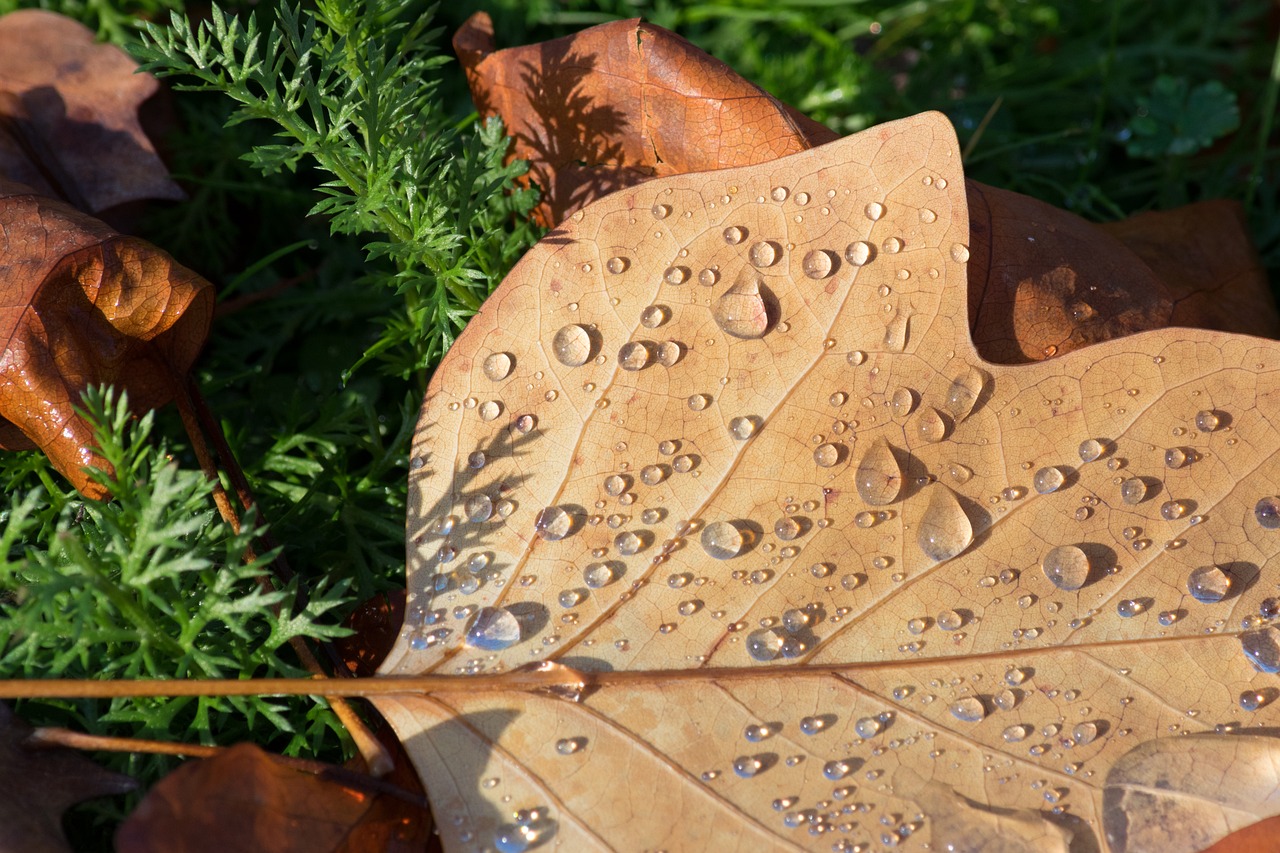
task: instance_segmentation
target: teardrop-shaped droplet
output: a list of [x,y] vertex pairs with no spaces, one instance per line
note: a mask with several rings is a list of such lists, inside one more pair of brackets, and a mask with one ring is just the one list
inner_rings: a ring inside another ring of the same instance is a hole
[[930,489],[930,501],[919,523],[917,543],[926,556],[935,561],[943,561],[956,556],[965,550],[973,541],[973,529],[970,521],[954,492],[947,486],[935,483]]
[[947,393],[944,406],[956,423],[960,423],[971,414],[988,381],[986,375],[976,367],[970,366],[953,379]]
[[881,506],[889,504],[896,500],[900,492],[902,484],[902,471],[891,448],[883,438],[878,438],[867,451],[859,463],[855,475],[855,485],[860,496],[865,503],[874,506]]
[[958,263],[967,263],[970,257],[970,252],[968,247],[960,243],[954,243],[951,247],[950,252],[951,258]]
[[724,521],[718,521],[707,524],[700,536],[700,542],[705,552],[713,558],[723,560],[735,557],[742,553],[747,543],[743,533],[732,523]]
[[948,425],[942,414],[932,407],[926,407],[918,415],[915,424],[915,432],[923,440],[930,443],[936,443],[946,439]]
[[1066,545],[1053,548],[1045,556],[1042,562],[1042,569],[1046,577],[1058,588],[1067,591],[1079,590],[1087,582],[1090,572],[1090,565],[1088,557],[1082,549],[1074,545]]
[[910,389],[903,387],[898,387],[891,396],[889,401],[894,417],[899,418],[903,418],[910,414],[914,409],[916,404],[917,398],[916,394]]
[[535,520],[535,529],[542,539],[550,541],[558,541],[569,535],[573,529],[573,517],[562,507],[553,505],[545,508],[540,512]]
[[592,357],[594,353],[594,348],[590,333],[585,327],[577,324],[570,324],[561,328],[555,335],[552,342],[552,347],[554,355],[561,364],[570,367],[576,367],[587,363]]
[[719,297],[712,309],[712,316],[718,326],[729,335],[742,339],[757,339],[763,337],[770,329],[776,316],[776,303],[760,278],[749,271],[745,271],[735,284]]
[[487,651],[499,651],[510,647],[520,640],[520,625],[515,616],[506,609],[491,607],[481,607],[472,617],[468,623],[465,633],[465,645]]
[[1188,592],[1198,601],[1205,603],[1215,603],[1223,600],[1231,589],[1231,577],[1216,565],[1201,566],[1193,571],[1188,575],[1187,586]]
[[899,308],[886,322],[883,343],[885,349],[891,352],[903,352],[908,344],[910,333],[910,312],[903,308]]
[[1065,476],[1061,470],[1056,467],[1048,466],[1038,470],[1033,478],[1033,486],[1038,494],[1047,494],[1057,491],[1065,481]]
[[804,257],[802,263],[803,272],[810,279],[819,280],[830,276],[834,268],[834,261],[831,253],[824,250],[810,250]]
[[848,245],[845,250],[845,259],[851,264],[855,266],[862,266],[868,263],[874,257],[874,249],[872,245],[865,241],[856,241]]
[[504,352],[498,352],[488,356],[483,363],[483,374],[491,381],[500,381],[508,377],[512,371],[514,364],[514,359],[511,354]]
[[778,260],[779,252],[777,245],[771,241],[760,241],[752,245],[748,251],[748,258],[751,264],[757,267],[764,268],[771,266]]
[[617,355],[618,365],[624,370],[632,372],[640,370],[648,366],[651,360],[651,343],[640,341],[629,341],[620,348]]

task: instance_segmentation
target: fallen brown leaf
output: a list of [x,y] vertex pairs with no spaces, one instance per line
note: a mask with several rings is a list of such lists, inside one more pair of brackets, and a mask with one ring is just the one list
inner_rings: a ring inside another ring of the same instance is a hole
[[97,214],[126,203],[146,199],[182,200],[184,193],[172,180],[138,122],[137,108],[158,90],[154,76],[136,74],[137,65],[118,47],[96,43],[92,31],[76,21],[51,12],[28,8],[0,16],[0,177],[29,185],[41,194],[62,198],[86,212]]
[[26,747],[24,742],[32,730],[4,704],[0,702],[0,789],[5,793],[0,799],[0,851],[7,853],[70,853],[71,849],[62,831],[62,813],[71,806],[90,799],[127,793],[137,786],[132,778],[103,769],[73,750]]
[[1280,809],[1273,797],[1187,812],[1178,834],[1154,847],[1124,841],[1143,817],[1142,780],[1186,778],[1180,767],[1206,767],[1225,790],[1280,763],[1273,671],[1280,670],[1280,608],[1268,573],[1280,552],[1280,344],[1208,330],[1161,329],[1090,345],[1049,361],[1003,366],[980,358],[966,322],[970,219],[957,139],[945,118],[932,112],[759,166],[652,180],[588,205],[527,254],[465,330],[432,379],[411,452],[407,627],[381,672],[476,674],[550,660],[593,673],[595,689],[576,697],[483,688],[376,699],[422,773],[448,850],[479,843],[515,849],[547,840],[568,849],[733,849],[976,848],[998,838],[1002,850],[1190,850]]
[[136,238],[118,234],[103,223],[60,202],[30,193],[25,187],[0,180],[0,374],[0,447],[11,450],[39,447],[80,491],[90,497],[102,497],[102,488],[88,480],[81,470],[85,465],[106,465],[92,453],[93,437],[89,427],[73,410],[87,386],[108,382],[128,391],[134,408],[152,408],[170,401],[176,392],[175,380],[188,370],[207,336],[213,303],[212,286],[153,245]]
[[335,782],[284,766],[253,744],[238,744],[211,758],[187,762],[156,784],[116,833],[116,849],[122,853],[203,853],[207,851],[248,850],[276,853],[395,853],[421,849],[425,840],[405,814],[378,802],[389,797],[349,789]]
[[[755,87],[722,63],[667,30],[635,20],[605,24],[554,41],[494,51],[492,21],[478,12],[456,34],[453,41],[481,115],[500,115],[513,138],[512,155],[530,161],[530,177],[543,188],[542,218],[552,225],[607,193],[661,176],[757,164],[832,141],[836,134]],[[997,363],[1022,363],[1065,354],[1079,347],[1139,331],[1173,324],[1271,336],[1280,331],[1280,316],[1239,211],[1228,202],[1209,202],[1100,227],[1103,232],[1076,216],[1026,196],[968,181],[973,262],[968,267],[971,330],[981,356]]]

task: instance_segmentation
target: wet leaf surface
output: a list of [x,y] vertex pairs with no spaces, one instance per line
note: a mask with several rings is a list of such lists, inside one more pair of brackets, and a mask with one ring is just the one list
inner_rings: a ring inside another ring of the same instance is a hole
[[[727,66],[666,29],[634,20],[605,24],[550,42],[495,51],[489,17],[477,12],[455,36],[454,44],[481,115],[500,115],[513,138],[512,155],[530,161],[532,179],[544,190],[541,218],[552,225],[604,194],[661,176],[762,163],[832,141],[836,134],[758,89]],[[1181,325],[1270,336],[1280,333],[1280,317],[1238,206],[1226,201],[1206,202],[1099,226],[1033,198],[968,180],[971,262],[968,267],[970,326],[980,355],[999,364],[1037,361],[1137,331]]]
[[5,793],[0,799],[0,850],[27,853],[69,853],[71,849],[62,831],[62,814],[69,807],[86,800],[126,793],[137,787],[133,779],[104,769],[77,752],[65,749],[30,748],[23,744],[32,730],[4,704],[0,704],[0,787]]
[[[1120,849],[1109,841],[1118,775],[1141,749],[1175,764],[1168,742],[1194,744],[1201,764],[1246,773],[1245,741],[1231,730],[1276,725],[1280,639],[1274,581],[1264,575],[1280,548],[1280,497],[1276,497],[1280,345],[1215,331],[1167,329],[1126,336],[1036,364],[1000,365],[979,358],[968,325],[969,206],[954,131],[940,114],[923,114],[765,165],[650,181],[586,207],[527,254],[462,335],[431,382],[411,454],[407,625],[383,673],[493,673],[548,659],[594,674],[594,686],[576,701],[545,694],[486,690],[378,699],[425,779],[447,849],[553,843],[574,851],[615,848],[832,849],[833,843],[931,848],[999,835],[1006,849]],[[1189,844],[1217,836],[1223,826],[1193,815],[1178,830]]]
[[210,284],[149,243],[114,231],[107,225],[60,202],[30,193],[27,187],[0,180],[0,343],[0,447],[12,450],[39,447],[83,494],[101,498],[101,487],[84,477],[83,465],[106,465],[91,452],[93,437],[88,425],[73,411],[86,387],[109,382],[129,392],[131,405],[140,411],[167,403],[204,342],[212,315],[213,291]]
[[159,89],[153,76],[135,74],[137,66],[120,48],[97,43],[91,30],[71,19],[48,11],[28,9],[0,16],[0,177],[27,184],[42,194],[64,199],[85,212],[99,213],[126,203],[146,199],[180,200],[185,196],[169,175],[139,123],[138,108]]

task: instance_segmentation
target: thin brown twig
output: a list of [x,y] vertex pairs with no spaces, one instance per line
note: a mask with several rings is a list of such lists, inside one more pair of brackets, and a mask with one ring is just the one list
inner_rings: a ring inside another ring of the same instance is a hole
[[[25,746],[40,748],[60,747],[81,750],[159,754],[198,758],[211,758],[225,751],[228,747],[162,741],[147,739],[93,735],[59,727],[37,727],[24,741]],[[353,789],[385,794],[425,809],[430,807],[425,798],[401,787],[355,770],[323,762],[280,755],[271,753],[271,760],[295,770],[323,777]]]

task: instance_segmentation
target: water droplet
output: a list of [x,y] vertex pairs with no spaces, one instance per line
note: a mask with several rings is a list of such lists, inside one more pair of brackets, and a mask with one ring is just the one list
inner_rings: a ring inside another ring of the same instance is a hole
[[628,259],[623,257],[615,256],[607,260],[605,265],[608,272],[614,275],[620,274],[624,272],[628,269],[630,263]]
[[916,404],[916,394],[911,390],[904,387],[898,387],[890,398],[890,405],[895,417],[901,418],[907,416],[913,411]]
[[1265,529],[1280,529],[1280,498],[1273,496],[1266,496],[1259,500],[1255,506],[1254,515],[1259,525]]
[[521,632],[518,620],[506,609],[491,607],[482,607],[472,616],[467,625],[465,633],[465,645],[488,651],[499,651],[510,647],[519,641]]
[[750,778],[756,775],[763,767],[763,763],[757,758],[753,756],[741,756],[733,760],[733,768],[735,773],[742,778]]
[[1196,428],[1203,433],[1213,432],[1220,426],[1221,420],[1219,416],[1215,411],[1209,410],[1202,410],[1196,414],[1194,420]]
[[673,210],[670,205],[658,203],[651,208],[652,215],[655,219],[660,220],[667,218]]
[[973,540],[973,527],[953,491],[945,485],[935,483],[930,489],[930,502],[919,522],[917,543],[925,555],[935,561],[943,561],[956,556],[965,550]]
[[840,452],[836,445],[829,443],[824,443],[815,448],[813,455],[814,461],[819,467],[828,468],[832,467],[837,464],[840,458]]
[[844,392],[837,391],[832,393],[828,399],[829,404],[834,407],[839,407],[844,405],[848,398]]
[[904,245],[903,241],[899,238],[895,236],[891,236],[883,240],[882,247],[886,253],[895,254],[901,251]]
[[760,241],[753,244],[748,251],[748,258],[751,264],[760,268],[766,268],[773,265],[779,258],[779,248],[777,244],[771,241]]
[[723,238],[726,244],[732,245],[736,245],[742,242],[746,236],[746,230],[738,226],[729,226],[723,230]]
[[809,203],[810,197],[808,193],[804,192],[798,192],[795,198],[797,205],[804,206]]
[[892,316],[886,321],[883,344],[886,349],[892,352],[903,352],[909,340],[910,330],[910,313],[903,308],[894,312]]
[[524,414],[517,417],[514,422],[514,426],[517,432],[523,434],[527,434],[533,430],[536,425],[536,418],[530,414]]
[[758,661],[770,661],[775,659],[782,650],[782,637],[776,630],[769,628],[763,628],[751,632],[746,639],[746,649],[751,658]]
[[953,702],[948,709],[956,719],[965,722],[978,722],[984,719],[986,712],[981,700],[974,697],[966,697]]
[[615,538],[614,544],[619,553],[625,556],[632,556],[642,550],[645,544],[645,540],[637,533],[630,531],[626,531],[618,534]]
[[1142,601],[1135,599],[1122,599],[1117,603],[1116,608],[1118,614],[1123,618],[1130,618],[1143,612],[1146,608]]
[[1231,584],[1231,577],[1216,565],[1207,565],[1195,569],[1188,575],[1187,586],[1188,592],[1198,601],[1205,603],[1215,603],[1224,599],[1230,590]]
[[781,186],[772,188],[771,197],[775,202],[782,202],[786,200],[789,194],[788,188]]
[[1146,498],[1147,494],[1148,488],[1144,480],[1138,477],[1134,477],[1125,480],[1121,485],[1121,497],[1124,503],[1134,505],[1140,503]]
[[1072,731],[1072,739],[1076,745],[1087,745],[1093,742],[1097,738],[1099,731],[1097,724],[1091,721],[1088,721],[1077,724]]
[[542,539],[550,541],[558,541],[569,535],[573,530],[573,518],[566,510],[559,506],[550,506],[545,508],[540,512],[535,520],[535,529]]
[[553,353],[558,361],[565,366],[572,367],[581,366],[590,360],[594,353],[594,346],[589,331],[583,326],[576,324],[570,324],[561,328],[555,335],[552,342]]
[[851,264],[859,267],[868,263],[874,257],[874,247],[869,243],[865,241],[857,241],[849,244],[846,248],[844,255],[846,260]]
[[1090,565],[1088,557],[1082,549],[1074,545],[1065,545],[1053,548],[1043,557],[1042,568],[1045,575],[1058,589],[1069,591],[1079,590],[1087,582],[1090,571]]
[[705,552],[713,558],[723,560],[735,557],[742,553],[747,544],[746,536],[733,524],[725,521],[717,521],[709,524],[704,528],[700,536],[700,542]]
[[823,250],[810,250],[804,257],[802,263],[803,272],[810,279],[819,280],[830,276],[834,268],[834,259],[830,252]]
[[1105,449],[1104,444],[1093,438],[1084,440],[1080,445],[1078,450],[1081,460],[1086,463],[1092,462],[1100,458]]
[[855,485],[860,496],[865,503],[874,506],[888,505],[897,499],[902,485],[902,471],[891,448],[883,438],[877,438],[859,463],[855,476]]
[[1033,486],[1038,494],[1047,494],[1057,491],[1065,481],[1065,477],[1061,470],[1055,467],[1050,466],[1038,469],[1033,479]]
[[666,269],[663,274],[663,279],[667,284],[674,285],[679,285],[684,283],[689,277],[690,271],[687,267],[679,266],[671,266]]
[[964,619],[956,610],[948,609],[939,613],[935,619],[936,623],[941,630],[948,631],[955,631],[964,626]]
[[878,734],[881,730],[882,726],[878,719],[874,717],[863,717],[856,721],[854,729],[859,738],[868,739]]
[[1007,727],[1002,733],[1002,737],[1005,742],[1012,743],[1020,742],[1028,736],[1029,732],[1028,727],[1018,724]]
[[585,567],[583,571],[583,578],[586,585],[592,589],[599,589],[611,583],[615,577],[615,573],[608,563],[595,562]]
[[858,350],[854,350],[847,353],[846,358],[846,362],[851,366],[858,366],[864,363],[866,356],[865,352]]
[[1182,467],[1187,463],[1189,458],[1188,454],[1184,449],[1175,447],[1167,449],[1164,456],[1165,465],[1171,469],[1177,469]]
[[484,403],[480,404],[478,411],[481,420],[487,422],[491,422],[501,415],[503,408],[502,404],[497,401],[487,401]]
[[868,219],[875,221],[880,220],[885,214],[885,207],[881,202],[872,201],[866,205],[864,212]]
[[1280,673],[1280,628],[1269,626],[1258,630],[1245,632],[1240,635],[1242,649],[1249,660],[1256,668],[1267,673]]
[[833,760],[825,763],[823,767],[823,774],[825,778],[831,781],[838,781],[851,773],[854,768],[847,760]]
[[493,502],[489,496],[482,494],[477,494],[468,498],[464,504],[464,512],[470,522],[482,522],[488,520],[493,514]]
[[930,443],[942,442],[946,437],[948,430],[948,425],[942,414],[932,407],[926,407],[921,411],[916,420],[915,425],[916,434],[923,440]]
[[728,428],[732,437],[740,441],[749,439],[756,432],[756,419],[751,417],[743,416],[736,416],[729,421]]
[[970,258],[970,252],[968,247],[960,243],[953,243],[950,249],[950,255],[953,260],[958,263],[967,263]]
[[642,325],[647,328],[656,328],[666,323],[670,316],[669,310],[664,306],[655,304],[647,307],[641,312],[640,319]]
[[1257,711],[1268,703],[1268,695],[1256,690],[1244,690],[1239,697],[1239,704],[1242,709],[1250,712]]
[[710,398],[706,395],[700,394],[694,394],[688,398],[687,403],[690,410],[695,411],[701,411],[707,408],[710,402]]
[[945,400],[945,407],[956,423],[963,421],[973,410],[985,387],[987,379],[986,375],[975,367],[971,366],[953,379]]
[[650,363],[651,353],[649,342],[631,341],[624,344],[619,350],[617,356],[618,365],[624,370],[633,372],[641,370]]
[[501,381],[509,376],[514,366],[514,359],[511,354],[504,352],[498,352],[488,356],[483,363],[482,369],[485,376],[492,381]]
[[717,299],[712,309],[712,316],[718,326],[729,335],[742,339],[757,339],[763,337],[770,329],[776,316],[776,306],[771,293],[760,278],[749,270],[744,270],[736,283]]

